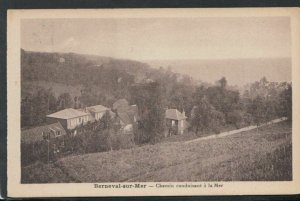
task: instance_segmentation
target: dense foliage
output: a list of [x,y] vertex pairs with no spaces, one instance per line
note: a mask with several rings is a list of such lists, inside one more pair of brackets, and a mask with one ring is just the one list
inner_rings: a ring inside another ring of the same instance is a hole
[[[43,123],[47,114],[69,107],[78,108],[93,105],[100,104],[111,108],[113,103],[120,98],[126,98],[132,104],[138,104],[140,118],[138,139],[139,143],[159,141],[164,129],[164,113],[166,108],[175,108],[187,115],[191,130],[197,133],[202,133],[208,130],[218,133],[224,127],[232,125],[237,128],[254,123],[258,125],[278,117],[287,116],[291,121],[292,115],[292,88],[291,83],[269,82],[265,77],[238,90],[228,85],[225,77],[209,85],[197,82],[188,76],[174,73],[170,68],[164,68],[154,69],[143,63],[134,61],[87,55],[55,53],[45,53],[29,52],[21,50],[22,74],[22,92],[21,115],[22,128],[39,125]],[[80,87],[80,95],[75,96],[67,92],[56,95],[51,88],[45,88],[37,87],[28,89],[23,86],[23,82],[34,82],[42,81],[60,83],[67,87],[71,85]]]
[[137,105],[139,109],[139,122],[138,127],[136,131],[136,141],[139,143],[151,142],[154,143],[158,141],[163,137],[165,117],[165,109],[163,104],[163,100],[162,89],[158,82],[148,82],[150,83],[139,84],[132,87],[132,99]]

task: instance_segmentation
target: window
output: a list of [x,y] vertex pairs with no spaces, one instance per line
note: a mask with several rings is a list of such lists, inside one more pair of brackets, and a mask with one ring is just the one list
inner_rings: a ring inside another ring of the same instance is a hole
[[42,134],[44,140],[49,140],[50,138],[50,134],[47,132],[43,131]]
[[42,135],[44,140],[48,139],[47,138],[47,135],[43,130]]
[[60,136],[61,135],[61,131],[56,131],[56,136]]

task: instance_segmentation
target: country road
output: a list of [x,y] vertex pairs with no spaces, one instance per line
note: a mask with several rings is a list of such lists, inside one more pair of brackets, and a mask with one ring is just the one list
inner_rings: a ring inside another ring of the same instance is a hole
[[275,119],[259,126],[250,126],[239,129],[228,131],[217,134],[211,135],[204,137],[202,137],[188,141],[183,142],[186,144],[197,142],[199,141],[211,139],[224,137],[228,136],[242,132],[251,130],[268,125],[281,122],[284,121],[288,120],[287,119],[286,117],[280,117],[282,118]]

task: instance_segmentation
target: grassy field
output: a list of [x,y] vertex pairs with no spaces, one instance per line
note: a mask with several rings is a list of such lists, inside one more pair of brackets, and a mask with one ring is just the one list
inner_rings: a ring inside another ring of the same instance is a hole
[[147,145],[131,149],[66,157],[52,164],[36,164],[22,169],[22,183],[89,182],[115,182],[170,181],[274,181],[292,180],[292,163],[291,124],[286,122],[276,124],[267,126],[260,128],[258,133],[254,130],[249,131],[218,139],[213,139],[187,144],[180,142],[166,142],[154,145]]

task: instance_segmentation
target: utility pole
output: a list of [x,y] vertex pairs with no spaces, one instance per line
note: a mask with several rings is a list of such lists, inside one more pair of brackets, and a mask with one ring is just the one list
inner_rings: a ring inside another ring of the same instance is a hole
[[50,154],[49,145],[50,147],[49,143],[50,145],[49,139],[47,140],[48,146],[48,164],[49,162]]
[[50,133],[48,133],[47,138],[47,148],[48,146],[47,150],[47,154],[48,164],[50,161]]

